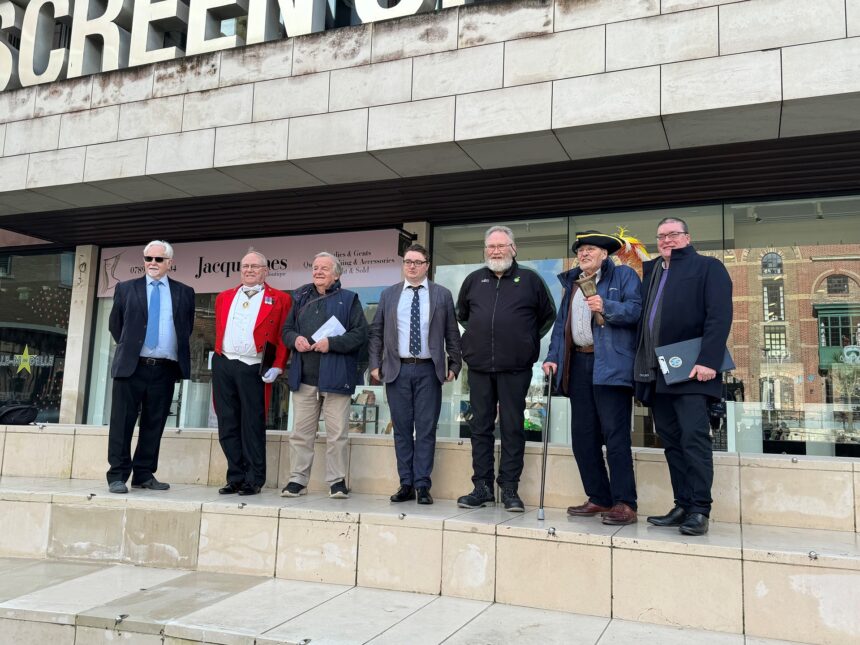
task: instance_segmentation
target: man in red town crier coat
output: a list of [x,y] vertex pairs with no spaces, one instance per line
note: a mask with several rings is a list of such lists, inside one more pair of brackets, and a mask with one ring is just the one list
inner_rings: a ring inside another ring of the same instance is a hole
[[[241,260],[241,285],[219,293],[215,303],[216,331],[215,353],[212,363],[213,400],[218,422],[219,441],[227,460],[226,485],[218,491],[222,494],[252,495],[259,493],[266,480],[265,421],[271,395],[271,383],[284,371],[289,351],[281,339],[281,330],[292,304],[291,296],[264,283],[268,273],[267,260],[259,251],[250,250]],[[273,365],[262,372],[261,366],[267,341],[276,349]]]

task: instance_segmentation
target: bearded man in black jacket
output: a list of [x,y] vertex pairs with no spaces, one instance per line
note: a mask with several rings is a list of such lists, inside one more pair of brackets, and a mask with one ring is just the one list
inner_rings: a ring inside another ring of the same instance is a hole
[[521,513],[525,508],[518,494],[518,486],[523,467],[525,447],[524,420],[525,399],[532,377],[532,368],[539,355],[541,337],[552,327],[556,314],[555,306],[547,286],[538,274],[517,264],[514,235],[510,228],[494,225],[485,234],[485,266],[466,277],[460,289],[457,306],[457,318],[466,330],[461,341],[462,358],[467,363],[472,417],[470,421],[474,491],[457,499],[460,508],[478,508],[494,502],[494,431],[497,408],[500,422],[501,451],[498,481],[505,510]]

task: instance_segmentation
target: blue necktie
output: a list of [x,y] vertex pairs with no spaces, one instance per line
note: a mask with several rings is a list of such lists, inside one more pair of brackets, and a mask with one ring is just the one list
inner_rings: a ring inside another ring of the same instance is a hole
[[153,290],[151,294],[148,310],[148,315],[147,330],[144,343],[146,347],[153,349],[157,346],[159,337],[160,303],[160,291],[161,281],[153,281],[152,286]]
[[409,348],[410,354],[416,357],[420,355],[421,351],[420,322],[420,313],[419,290],[424,285],[420,285],[416,287],[407,287],[413,290],[413,299],[411,304]]

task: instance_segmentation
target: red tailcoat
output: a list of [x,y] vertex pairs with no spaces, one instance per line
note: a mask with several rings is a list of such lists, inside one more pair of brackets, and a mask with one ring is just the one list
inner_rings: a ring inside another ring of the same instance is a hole
[[[264,283],[263,302],[260,307],[253,334],[257,352],[262,352],[266,341],[276,345],[276,355],[273,366],[285,370],[289,350],[283,343],[281,333],[288,313],[292,305],[292,299],[289,294],[275,289]],[[232,303],[237,291],[242,285],[218,293],[215,303],[215,352],[222,355],[223,343],[226,326]],[[271,384],[266,384],[265,391],[266,411],[268,411],[271,397]]]

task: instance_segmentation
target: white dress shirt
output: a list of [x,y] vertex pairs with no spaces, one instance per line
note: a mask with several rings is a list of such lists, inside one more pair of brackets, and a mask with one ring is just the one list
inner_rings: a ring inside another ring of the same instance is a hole
[[[263,284],[249,288],[242,285],[235,293],[227,320],[222,348],[224,356],[232,360],[238,360],[250,365],[259,364],[262,360],[262,352],[257,352],[254,337],[254,331],[261,306],[264,299],[264,289]],[[245,293],[256,289],[260,290],[250,298]]]

